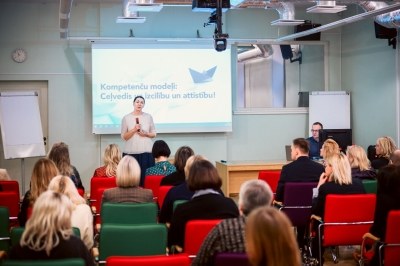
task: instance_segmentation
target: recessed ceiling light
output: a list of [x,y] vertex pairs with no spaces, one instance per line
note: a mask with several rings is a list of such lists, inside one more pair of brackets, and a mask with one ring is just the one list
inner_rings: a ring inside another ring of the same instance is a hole
[[134,3],[129,5],[128,9],[132,12],[142,11],[143,12],[158,12],[163,8],[163,4],[161,3]]
[[144,23],[146,21],[146,17],[117,17],[116,22],[117,23]]
[[345,6],[337,6],[321,5],[317,5],[306,9],[308,13],[336,13],[341,12],[347,10],[347,7]]
[[288,26],[299,25],[304,23],[304,20],[291,20],[279,19],[274,21],[273,22],[272,20],[271,25],[276,26]]

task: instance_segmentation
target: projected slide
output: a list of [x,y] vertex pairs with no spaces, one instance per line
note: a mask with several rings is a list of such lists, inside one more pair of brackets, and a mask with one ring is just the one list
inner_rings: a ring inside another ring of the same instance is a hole
[[145,98],[145,106],[143,111],[151,114],[154,120],[157,133],[200,132],[225,132],[232,131],[231,83],[231,53],[230,48],[223,52],[216,52],[211,43],[203,45],[189,43],[185,44],[132,44],[126,45],[104,44],[92,44],[92,70],[93,134],[119,134],[121,121],[123,116],[133,111],[133,98],[139,94]]

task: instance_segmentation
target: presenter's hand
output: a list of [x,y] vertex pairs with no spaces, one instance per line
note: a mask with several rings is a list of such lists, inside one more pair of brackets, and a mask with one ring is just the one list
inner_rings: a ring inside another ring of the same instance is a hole
[[142,137],[148,137],[148,133],[146,132],[141,131],[137,133]]
[[134,128],[136,130],[134,131],[139,131],[141,129],[141,125],[140,124],[136,124]]

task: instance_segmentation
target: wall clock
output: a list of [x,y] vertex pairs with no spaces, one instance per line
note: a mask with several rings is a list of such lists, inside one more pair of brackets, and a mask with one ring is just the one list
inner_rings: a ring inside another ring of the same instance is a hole
[[21,63],[25,61],[27,57],[27,54],[25,50],[21,49],[17,49],[13,51],[12,56],[13,60],[18,63]]

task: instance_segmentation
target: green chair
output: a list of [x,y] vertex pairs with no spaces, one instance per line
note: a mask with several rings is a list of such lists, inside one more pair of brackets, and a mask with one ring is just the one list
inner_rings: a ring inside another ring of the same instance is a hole
[[81,258],[71,258],[73,259],[68,259],[48,260],[6,260],[2,263],[0,265],[3,266],[86,266],[86,261]]
[[167,227],[163,224],[128,225],[123,225],[103,224],[101,230],[99,241],[98,257],[95,260],[105,264],[106,259],[111,256],[141,256],[162,255],[166,255],[167,239]]
[[0,207],[0,250],[1,250],[5,251],[9,256],[10,246],[10,234],[9,227],[10,229],[9,216],[9,212],[7,208],[5,207]]
[[362,182],[363,184],[367,194],[377,194],[377,180],[362,180]]
[[133,204],[121,203],[111,203],[107,202],[102,205],[101,210],[101,217],[102,225],[107,224],[135,225],[142,224],[157,223],[157,215],[158,209],[157,204],[153,202],[145,203],[137,203]]
[[[11,246],[13,246],[20,241],[20,240],[25,229],[25,227],[16,227],[12,228],[10,236],[11,238]],[[80,238],[80,232],[79,228],[73,227],[73,232],[76,237]]]
[[175,202],[174,200],[173,207],[173,212],[174,212],[177,206],[178,205],[182,203],[184,203],[188,201],[189,200],[176,200]]

